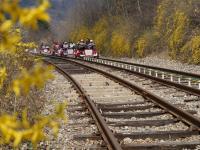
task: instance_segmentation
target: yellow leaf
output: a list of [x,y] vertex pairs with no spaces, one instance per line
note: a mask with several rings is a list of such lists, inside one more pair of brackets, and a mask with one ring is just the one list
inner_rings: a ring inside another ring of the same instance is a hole
[[0,32],[7,32],[11,29],[12,25],[12,21],[10,20],[6,20],[8,21],[3,22],[0,27]]

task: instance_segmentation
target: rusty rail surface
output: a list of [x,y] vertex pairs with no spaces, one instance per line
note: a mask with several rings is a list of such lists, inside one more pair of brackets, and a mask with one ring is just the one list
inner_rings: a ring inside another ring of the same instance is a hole
[[112,79],[130,89],[135,91],[139,93],[145,97],[158,105],[162,108],[166,110],[178,118],[180,118],[188,124],[194,127],[200,131],[200,119],[196,117],[185,111],[184,111],[177,107],[172,104],[171,104],[162,98],[161,98],[150,92],[134,84],[121,78],[104,71],[79,62],[75,61],[71,59],[66,58],[62,58],[54,56],[49,56],[52,58],[60,59],[63,60],[79,65],[83,67],[94,71],[100,73],[105,76]]
[[75,61],[63,58],[61,58],[69,62],[77,64],[90,69],[96,72],[100,73],[105,76],[106,76],[119,83],[120,83],[125,86],[135,91],[136,91],[148,99],[152,100],[155,104],[156,103],[162,108],[168,111],[172,114],[178,118],[180,118],[186,122],[188,124],[192,126],[198,128],[196,129],[200,130],[200,119],[199,119],[196,117],[195,117],[189,113],[184,111],[177,107],[171,104],[165,100],[146,90],[145,90],[134,84],[119,77],[113,75],[109,73],[99,69],[92,67],[88,65],[83,64]]
[[[188,86],[182,84],[178,84],[178,83],[163,79],[152,76],[138,72],[124,68],[119,67],[117,66],[113,66],[106,64],[99,63],[95,61],[96,62],[92,61],[93,62],[89,61],[89,62],[100,65],[110,67],[115,69],[122,70],[126,71],[144,78],[153,80],[161,84],[162,84],[176,88],[181,90],[187,93],[194,94],[192,95],[200,96],[200,91],[199,89]],[[176,70],[170,70],[174,73],[181,74],[182,72],[182,75],[187,75],[187,76],[189,75],[193,77],[198,78],[196,77],[200,78],[200,75],[196,74],[192,74],[184,72],[174,71]],[[167,69],[159,68],[164,71],[165,69],[165,71],[169,70]],[[132,66],[132,63],[127,63],[121,62],[125,64],[131,64]],[[84,61],[83,59],[79,59],[77,60]],[[116,61],[119,62],[121,61]],[[153,68],[155,67],[150,67]],[[157,68],[158,70],[158,67]]]
[[[159,106],[174,116],[179,120],[183,121],[184,122],[191,127],[189,131],[195,132],[199,135],[200,127],[200,119],[195,117],[189,113],[171,104],[164,99],[157,96],[148,91],[143,89],[136,85],[119,77],[118,77],[107,72],[96,68],[89,65],[84,64],[78,60],[76,61],[71,59],[52,56],[50,57],[53,58],[63,60],[72,64],[74,64],[81,67],[98,73],[117,82],[126,87],[140,94],[149,101],[150,101]],[[99,111],[96,107],[93,101],[86,94],[84,97],[84,91],[78,83],[72,78],[71,81],[75,82],[75,86],[81,93],[81,94],[86,101],[87,105],[91,108],[88,109],[92,112],[92,115],[95,121],[98,122],[97,125],[100,131],[103,135],[102,136],[107,145],[109,149],[140,149],[155,148],[159,149],[165,148],[169,148],[171,144],[173,148],[173,144],[178,144],[176,143],[164,143],[160,145],[146,144],[129,144],[124,145],[124,144],[120,145],[117,141],[121,135],[115,134],[113,134],[107,126],[108,122],[105,122],[105,121]],[[66,77],[70,78],[70,75],[67,75],[65,71],[64,71],[58,66],[56,66],[56,68],[59,72],[63,73]],[[180,148],[184,146],[184,143],[180,143],[180,145],[175,145]],[[185,143],[186,147],[192,143]],[[110,139],[110,135],[112,137],[114,142]],[[199,142],[195,143],[192,144],[196,145],[200,143]],[[105,128],[101,127],[105,125]],[[100,117],[102,119],[97,119]],[[105,129],[107,127],[108,131]]]

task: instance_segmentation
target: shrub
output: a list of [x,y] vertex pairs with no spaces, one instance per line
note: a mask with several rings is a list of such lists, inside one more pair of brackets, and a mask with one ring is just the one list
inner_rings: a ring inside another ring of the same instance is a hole
[[[187,61],[191,63],[199,64],[200,62],[200,37],[199,35],[195,35],[197,36],[192,37],[192,39],[185,44],[181,50],[183,57],[182,57],[184,61]],[[187,57],[190,56],[192,57]]]
[[99,19],[100,20],[96,22],[91,32],[92,32],[92,34],[98,50],[99,50],[100,53],[106,53],[108,51],[109,47],[109,41],[110,43],[109,36],[109,25],[108,21],[106,17],[103,17]]
[[169,38],[169,43],[168,43],[170,55],[173,59],[176,59],[179,54],[180,50],[184,43],[183,44],[184,37],[186,33],[186,31],[188,24],[188,19],[185,13],[180,11],[176,11],[174,15],[173,23],[172,32]]
[[158,48],[157,44],[158,46],[158,39],[159,39],[157,34],[153,31],[148,31],[144,32],[142,36],[136,41],[135,47],[136,53],[138,57],[144,57],[148,55],[149,54],[150,54],[158,49],[157,46]]
[[112,53],[113,55],[118,57],[123,56],[130,56],[130,47],[131,49],[130,43],[126,37],[121,33],[116,31],[115,30],[112,34],[111,45]]
[[76,29],[70,33],[70,39],[73,41],[78,41],[82,39],[88,39],[86,38],[91,37],[91,35],[89,30],[86,26],[82,25],[84,26],[81,26],[77,29]]
[[49,21],[50,19],[48,13],[46,12],[49,6],[48,0],[43,0],[38,7],[22,8],[19,3],[19,1],[5,0],[1,1],[0,10],[0,108],[1,112],[0,117],[0,144],[8,144],[14,147],[18,146],[24,141],[30,141],[35,145],[41,140],[45,139],[45,135],[44,130],[45,127],[51,127],[56,134],[59,126],[57,119],[65,117],[63,113],[64,108],[62,104],[56,109],[55,114],[48,116],[43,117],[38,115],[44,101],[41,97],[41,89],[45,83],[44,81],[52,78],[52,67],[47,67],[34,61],[34,58],[27,54],[25,50],[27,48],[32,48],[36,45],[32,43],[23,43],[21,34],[19,29],[16,29],[16,25],[33,29],[38,29],[38,21]]

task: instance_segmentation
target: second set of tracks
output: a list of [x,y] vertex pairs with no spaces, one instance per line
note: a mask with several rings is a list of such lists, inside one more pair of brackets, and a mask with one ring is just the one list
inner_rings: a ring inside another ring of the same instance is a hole
[[173,104],[147,90],[144,89],[137,85],[109,72],[108,70],[99,68],[92,65],[86,64],[79,60],[74,60],[65,58],[47,57],[45,61],[55,66],[57,70],[67,77],[72,83],[84,101],[78,109],[74,108],[74,111],[88,111],[93,120],[91,123],[97,125],[98,131],[93,134],[85,134],[74,136],[74,139],[79,140],[84,140],[88,139],[95,140],[102,140],[99,149],[107,148],[111,150],[132,149],[185,149],[183,148],[195,149],[200,143],[200,119],[195,116],[196,111],[185,108],[186,109],[181,109],[179,103]]

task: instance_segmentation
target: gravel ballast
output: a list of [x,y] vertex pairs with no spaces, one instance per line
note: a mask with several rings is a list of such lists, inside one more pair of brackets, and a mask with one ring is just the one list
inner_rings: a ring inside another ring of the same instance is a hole
[[[91,146],[95,146],[101,145],[102,141],[94,141],[90,140],[82,141],[77,141],[73,140],[73,136],[79,134],[90,134],[97,133],[98,131],[95,125],[92,125],[88,123],[92,118],[84,117],[80,119],[76,119],[70,118],[67,124],[62,123],[62,125],[58,135],[57,140],[52,137],[46,142],[42,142],[41,145],[50,149],[74,149],[74,147],[82,149],[84,148],[86,149]],[[48,83],[45,90],[47,96],[48,102],[44,110],[43,114],[51,114],[53,109],[57,103],[62,103],[67,101],[69,105],[79,104],[81,100],[76,92],[73,88],[71,84],[61,75],[55,72],[55,77],[56,77],[54,81]],[[93,82],[90,79],[90,82],[82,79],[83,76],[80,77],[76,75],[76,77],[83,87],[88,90],[93,86],[97,85],[101,87],[106,86],[111,86],[112,88],[118,86],[118,84],[110,82],[111,81],[106,80],[102,82],[102,80]],[[112,102],[114,99],[111,100],[111,92],[105,94],[103,90],[99,93],[95,93],[94,91],[90,93],[92,99],[95,99],[95,102],[100,102],[104,101],[108,104],[109,98]],[[187,127],[182,122],[174,124],[170,124],[165,126],[155,127],[150,130],[156,130],[161,131],[170,129],[175,130],[187,130]],[[128,133],[131,131],[135,131],[139,130],[143,132],[148,131],[151,129],[140,127],[142,128],[128,127],[130,128],[124,127],[110,127],[110,128],[119,132]],[[114,98],[115,98],[115,102],[121,102],[121,99],[126,98],[132,101],[137,101],[139,95],[134,95],[134,92],[123,90],[127,95],[124,97],[119,97],[120,99],[116,99],[121,95],[116,94]],[[85,114],[85,112],[67,112],[66,110],[66,115],[71,116],[69,115],[74,115]],[[154,110],[145,110],[148,111],[159,111],[159,108]],[[127,143],[133,143],[137,141],[132,140]],[[79,124],[74,126],[74,123]],[[86,124],[83,127],[83,123]],[[112,91],[114,95],[114,93],[116,92]]]

